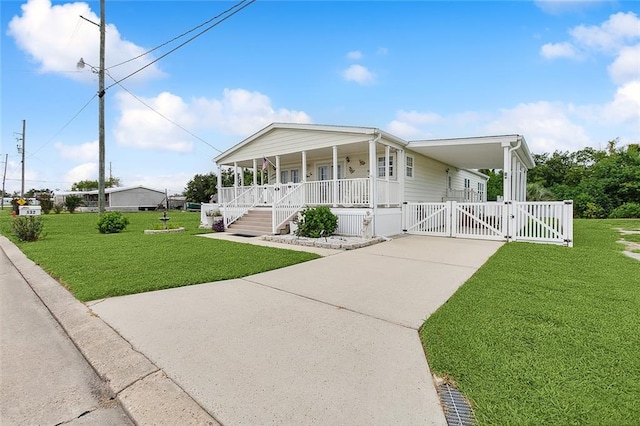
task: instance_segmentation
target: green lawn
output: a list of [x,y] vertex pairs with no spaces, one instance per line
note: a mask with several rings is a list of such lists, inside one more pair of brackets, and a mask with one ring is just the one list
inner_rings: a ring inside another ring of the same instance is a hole
[[6,210],[0,214],[0,227],[3,234],[11,238],[26,255],[63,284],[82,302],[108,297],[241,277],[282,267],[317,258],[315,254],[235,243],[194,236],[205,231],[198,229],[200,213],[169,212],[170,224],[186,227],[186,233],[146,235],[142,231],[157,228],[161,214],[157,212],[127,213],[130,223],[125,232],[118,234],[99,234],[96,225],[99,215],[94,213],[58,214],[43,215],[45,237],[39,241],[30,243],[18,243],[11,233],[9,212]]
[[515,243],[505,245],[443,306],[424,323],[421,336],[430,365],[435,374],[450,378],[472,402],[479,425],[543,425],[640,425],[640,262],[620,254],[624,246],[616,242],[621,235],[613,228],[640,229],[640,220],[575,220],[575,248],[568,248],[537,244]]

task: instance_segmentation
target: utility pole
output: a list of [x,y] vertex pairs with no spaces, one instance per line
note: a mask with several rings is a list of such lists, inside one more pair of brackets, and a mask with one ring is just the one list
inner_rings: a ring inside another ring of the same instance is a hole
[[5,154],[5,162],[3,178],[2,187],[2,198],[0,202],[0,209],[2,209],[3,211],[4,205],[5,183],[6,179],[6,174],[8,159],[8,154]]
[[104,81],[105,69],[105,0],[100,0],[100,61],[98,73],[99,79],[99,89],[98,93],[99,99],[99,158],[98,201],[100,214],[104,213],[105,209],[105,130],[104,105],[105,85]]
[[25,147],[26,125],[26,120],[23,120],[22,123],[22,170],[21,191],[21,198],[24,198],[25,188]]

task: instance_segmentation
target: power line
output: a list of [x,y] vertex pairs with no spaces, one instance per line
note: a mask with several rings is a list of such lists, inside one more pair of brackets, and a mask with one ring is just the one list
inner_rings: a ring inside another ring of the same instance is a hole
[[[233,11],[232,13],[218,21],[184,42],[172,49],[167,52],[156,59],[137,70],[133,72],[128,75],[105,88],[105,91],[109,89],[115,85],[129,78],[145,69],[155,63],[189,43],[220,24],[234,15],[247,7],[257,0],[250,0],[249,2],[242,6],[237,10]],[[247,0],[243,0],[240,4]]]
[[81,108],[72,118],[67,121],[57,133],[53,135],[50,139],[35,150],[29,154],[30,155],[26,158],[30,158],[47,145],[65,129],[70,124],[81,114],[84,109],[98,96],[95,93]]
[[[123,86],[120,82],[117,81],[113,84],[117,84],[119,86],[139,102],[157,114],[161,117],[173,124],[187,133],[197,139],[209,146],[220,153],[224,151],[222,151],[209,143],[207,141],[196,135],[184,127],[174,121],[155,109],[151,106],[138,97],[133,93]],[[110,75],[108,76],[113,79]]]
[[145,52],[137,56],[112,66],[106,68],[106,70],[109,70],[140,58],[183,37],[188,34],[194,31],[215,20],[229,12],[238,7],[247,0],[243,0],[228,9],[206,21],[175,37]]

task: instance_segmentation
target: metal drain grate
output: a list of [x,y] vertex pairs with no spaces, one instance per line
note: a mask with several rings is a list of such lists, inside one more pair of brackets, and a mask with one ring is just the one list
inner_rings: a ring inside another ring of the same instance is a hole
[[448,426],[474,426],[474,421],[473,412],[469,404],[459,390],[452,386],[446,383],[442,383],[437,388],[439,397],[444,408],[445,416]]

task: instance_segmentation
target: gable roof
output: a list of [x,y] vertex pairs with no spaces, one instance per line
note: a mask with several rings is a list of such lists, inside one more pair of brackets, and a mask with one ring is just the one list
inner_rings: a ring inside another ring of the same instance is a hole
[[369,135],[373,137],[379,135],[390,141],[397,143],[403,146],[407,146],[407,141],[374,127],[364,127],[352,126],[330,125],[311,124],[295,123],[272,123],[227,150],[214,158],[215,163],[219,163],[231,155],[265,135],[277,129],[283,129],[307,131],[320,131],[341,133]]

